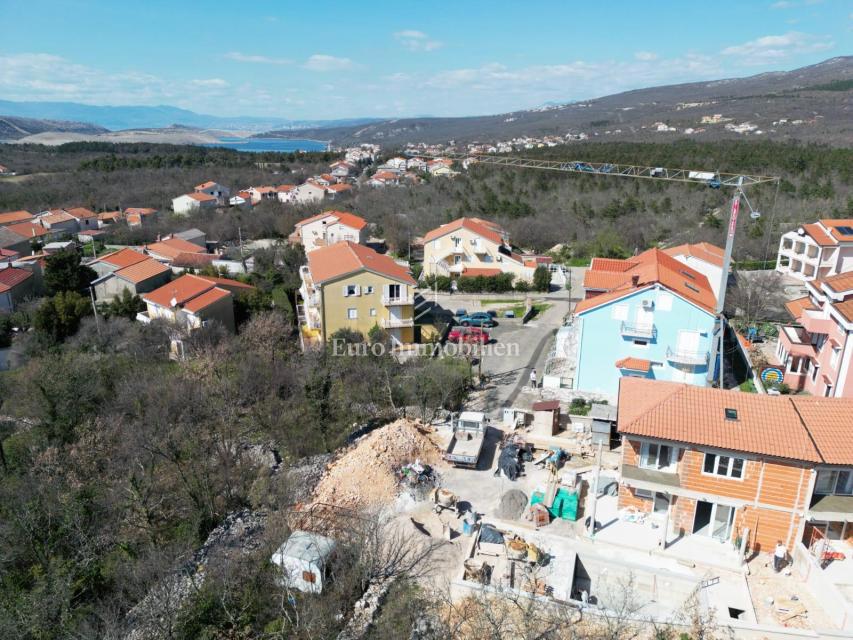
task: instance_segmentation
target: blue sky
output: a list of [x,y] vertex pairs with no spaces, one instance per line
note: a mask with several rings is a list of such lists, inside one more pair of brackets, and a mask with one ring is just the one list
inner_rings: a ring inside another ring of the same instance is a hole
[[847,0],[770,0],[759,2],[685,2],[453,1],[318,3],[251,0],[247,2],[86,1],[0,0],[0,98],[14,100],[61,100],[93,104],[148,105],[167,104],[218,115],[252,115],[315,119],[363,116],[466,115],[493,113],[593,97],[645,86],[748,75],[770,70],[791,69],[852,52],[853,4]]

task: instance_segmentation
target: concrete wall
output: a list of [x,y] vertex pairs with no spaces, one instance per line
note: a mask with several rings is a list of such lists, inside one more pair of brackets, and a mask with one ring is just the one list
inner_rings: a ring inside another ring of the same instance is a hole
[[[713,315],[658,286],[611,302],[578,315],[575,321],[580,324],[575,389],[615,396],[618,392],[619,379],[624,375],[615,365],[616,361],[629,356],[649,360],[655,363],[646,377],[664,380],[678,381],[700,386],[706,386],[707,365],[675,367],[666,359],[667,348],[677,349],[680,331],[694,331],[699,333],[696,350],[710,352],[714,320]],[[621,322],[635,323],[643,300],[654,300],[654,308],[651,319],[657,330],[657,335],[644,346],[635,346],[633,338],[621,336]]]

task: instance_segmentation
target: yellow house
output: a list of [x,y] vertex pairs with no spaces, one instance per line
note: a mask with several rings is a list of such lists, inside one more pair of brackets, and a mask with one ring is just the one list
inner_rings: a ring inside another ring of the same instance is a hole
[[514,251],[509,243],[508,233],[499,225],[493,222],[473,217],[463,217],[441,226],[427,233],[424,238],[424,250],[423,273],[427,275],[439,275],[452,277],[471,276],[492,276],[501,273],[511,273],[521,280],[531,281],[537,264],[537,256],[522,255]]
[[407,267],[397,263],[391,258],[349,240],[317,249],[308,254],[308,265],[301,268],[302,284],[300,290],[301,301],[298,311],[304,342],[325,341],[339,329],[349,329],[361,332],[365,337],[377,325],[386,331],[395,345],[414,343],[414,281]]

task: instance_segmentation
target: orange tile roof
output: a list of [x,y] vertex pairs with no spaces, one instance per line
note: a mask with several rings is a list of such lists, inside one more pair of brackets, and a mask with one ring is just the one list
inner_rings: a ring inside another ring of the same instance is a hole
[[631,274],[622,272],[596,271],[589,269],[584,275],[583,288],[589,290],[598,290],[609,291],[620,287],[631,281]]
[[[170,309],[173,301],[179,306],[185,307],[188,302],[217,287],[213,282],[191,274],[185,274],[151,292],[143,294],[142,298],[147,302]],[[226,291],[218,289],[226,294],[231,295]]]
[[185,268],[189,267],[196,268],[202,268],[211,264],[217,257],[216,255],[203,253],[191,253],[183,252],[178,254],[172,259],[171,266]]
[[317,221],[321,220],[332,215],[332,211],[326,211],[317,214],[308,218],[298,221],[295,226],[297,229],[307,224]]
[[125,214],[134,214],[143,216],[156,214],[158,210],[151,208],[125,208]]
[[97,215],[99,220],[117,220],[123,217],[123,213],[120,211],[113,211],[109,212],[103,212]]
[[0,225],[2,225],[30,220],[34,217],[30,212],[23,210],[19,210],[17,211],[13,211],[0,213]]
[[334,184],[327,187],[327,191],[339,192],[351,190],[352,186],[348,184]]
[[850,465],[853,461],[853,437],[851,437],[850,417],[853,412],[853,399],[845,398],[830,398],[803,396],[790,396],[791,400],[796,407],[817,448],[827,464],[839,464]]
[[58,224],[64,222],[77,220],[74,216],[64,211],[58,211],[42,217],[40,219],[41,223],[52,224]]
[[487,277],[492,277],[498,275],[502,273],[499,268],[474,268],[466,267],[461,275],[464,277],[476,277],[480,276]]
[[234,279],[202,275],[196,276],[221,287],[245,290],[250,290],[255,288],[253,286]]
[[651,367],[651,361],[644,359],[632,357],[625,357],[615,362],[615,366],[620,369],[644,372],[647,373]]
[[848,291],[853,290],[853,272],[847,272],[828,277],[822,280],[822,284],[826,285],[833,291],[837,293],[842,293]]
[[115,271],[115,275],[136,284],[170,271],[169,267],[151,258],[146,257],[144,260]]
[[[630,259],[635,264],[624,271],[624,260],[616,263],[594,260],[586,275],[597,272],[616,274],[611,280],[620,283],[605,293],[580,301],[575,308],[575,313],[582,313],[650,286],[658,284],[684,298],[698,307],[713,314],[716,303],[716,299],[706,276],[679,261],[657,248],[652,248]],[[589,276],[591,282],[598,278],[600,284],[612,278],[605,276]],[[632,281],[636,275],[636,284]],[[611,267],[617,269],[612,272]]]
[[123,268],[150,259],[144,254],[129,248],[126,248],[104,255],[96,261],[103,262],[119,268]]
[[23,222],[5,226],[4,228],[24,238],[38,237],[47,235],[51,232],[40,225],[28,222]]
[[228,291],[215,287],[190,300],[183,305],[184,309],[192,313],[196,313],[231,295]]
[[82,207],[76,207],[74,208],[70,208],[66,210],[70,215],[77,219],[85,219],[90,218],[97,217],[96,213],[86,208]]
[[811,301],[809,295],[804,297],[789,301],[785,303],[785,307],[794,320],[798,320],[801,316],[804,310],[817,310],[817,308]]
[[338,220],[341,224],[357,230],[361,230],[367,226],[367,222],[362,218],[352,213],[341,211],[333,211],[332,213]]
[[346,241],[319,248],[308,254],[309,268],[314,281],[320,283],[363,270],[369,271],[411,285],[416,285],[407,268],[400,265],[386,255],[379,254],[370,248]]
[[802,227],[805,233],[811,237],[819,246],[833,246],[837,244],[836,239],[826,231],[824,229],[819,223],[811,223],[807,224],[803,224]]
[[28,270],[11,267],[8,267],[0,269],[0,293],[7,292],[28,279],[33,276],[32,272]]
[[454,231],[464,228],[477,234],[499,245],[503,244],[503,240],[504,230],[497,224],[477,218],[471,218],[463,217],[441,226],[428,232],[424,237],[424,241],[427,242],[434,240]]
[[669,256],[686,255],[699,259],[719,267],[723,267],[724,254],[724,250],[717,246],[706,242],[691,244],[684,244],[668,248],[664,250]]
[[610,258],[593,257],[590,264],[589,271],[625,272],[637,266],[637,262],[633,260]]
[[208,181],[201,184],[195,186],[195,190],[199,191],[205,189],[217,186],[217,183],[216,183],[212,181]]
[[284,185],[279,185],[275,188],[277,192],[288,192],[294,190],[296,187],[296,185],[288,184],[282,184]]
[[182,253],[205,253],[205,249],[197,245],[179,238],[167,238],[167,239],[145,246],[146,250],[169,259],[171,259]]
[[215,201],[217,197],[203,193],[195,192],[193,193],[184,194],[185,196],[200,202]]
[[[755,394],[698,387],[686,384],[625,377],[620,380],[618,419],[618,428],[621,433],[655,438],[693,445],[809,462],[820,462],[828,456],[838,459],[845,454],[847,464],[853,463],[853,433],[849,429],[849,414],[853,407],[853,400],[840,400],[846,414],[837,425],[834,420],[817,427],[820,432],[832,432],[838,439],[827,438],[823,448],[810,437],[810,431],[816,428],[814,418],[804,422],[799,402],[802,397]],[[737,419],[729,420],[724,413],[727,408],[736,409]],[[836,403],[835,399],[819,398],[821,402]]]
[[845,226],[853,227],[853,219],[821,219],[820,222],[823,226],[829,229],[829,231],[833,238],[839,241],[849,242],[853,241],[853,237],[843,234],[838,231],[838,227]]
[[847,322],[853,322],[853,296],[841,302],[834,302],[832,306],[837,311],[842,315]]

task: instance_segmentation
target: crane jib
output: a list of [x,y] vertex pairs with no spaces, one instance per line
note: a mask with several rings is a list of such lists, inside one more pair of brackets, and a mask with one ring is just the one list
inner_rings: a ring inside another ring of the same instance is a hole
[[739,211],[740,201],[740,195],[738,192],[733,199],[731,210],[730,223],[729,222],[728,237],[733,238],[735,234],[738,215]]

